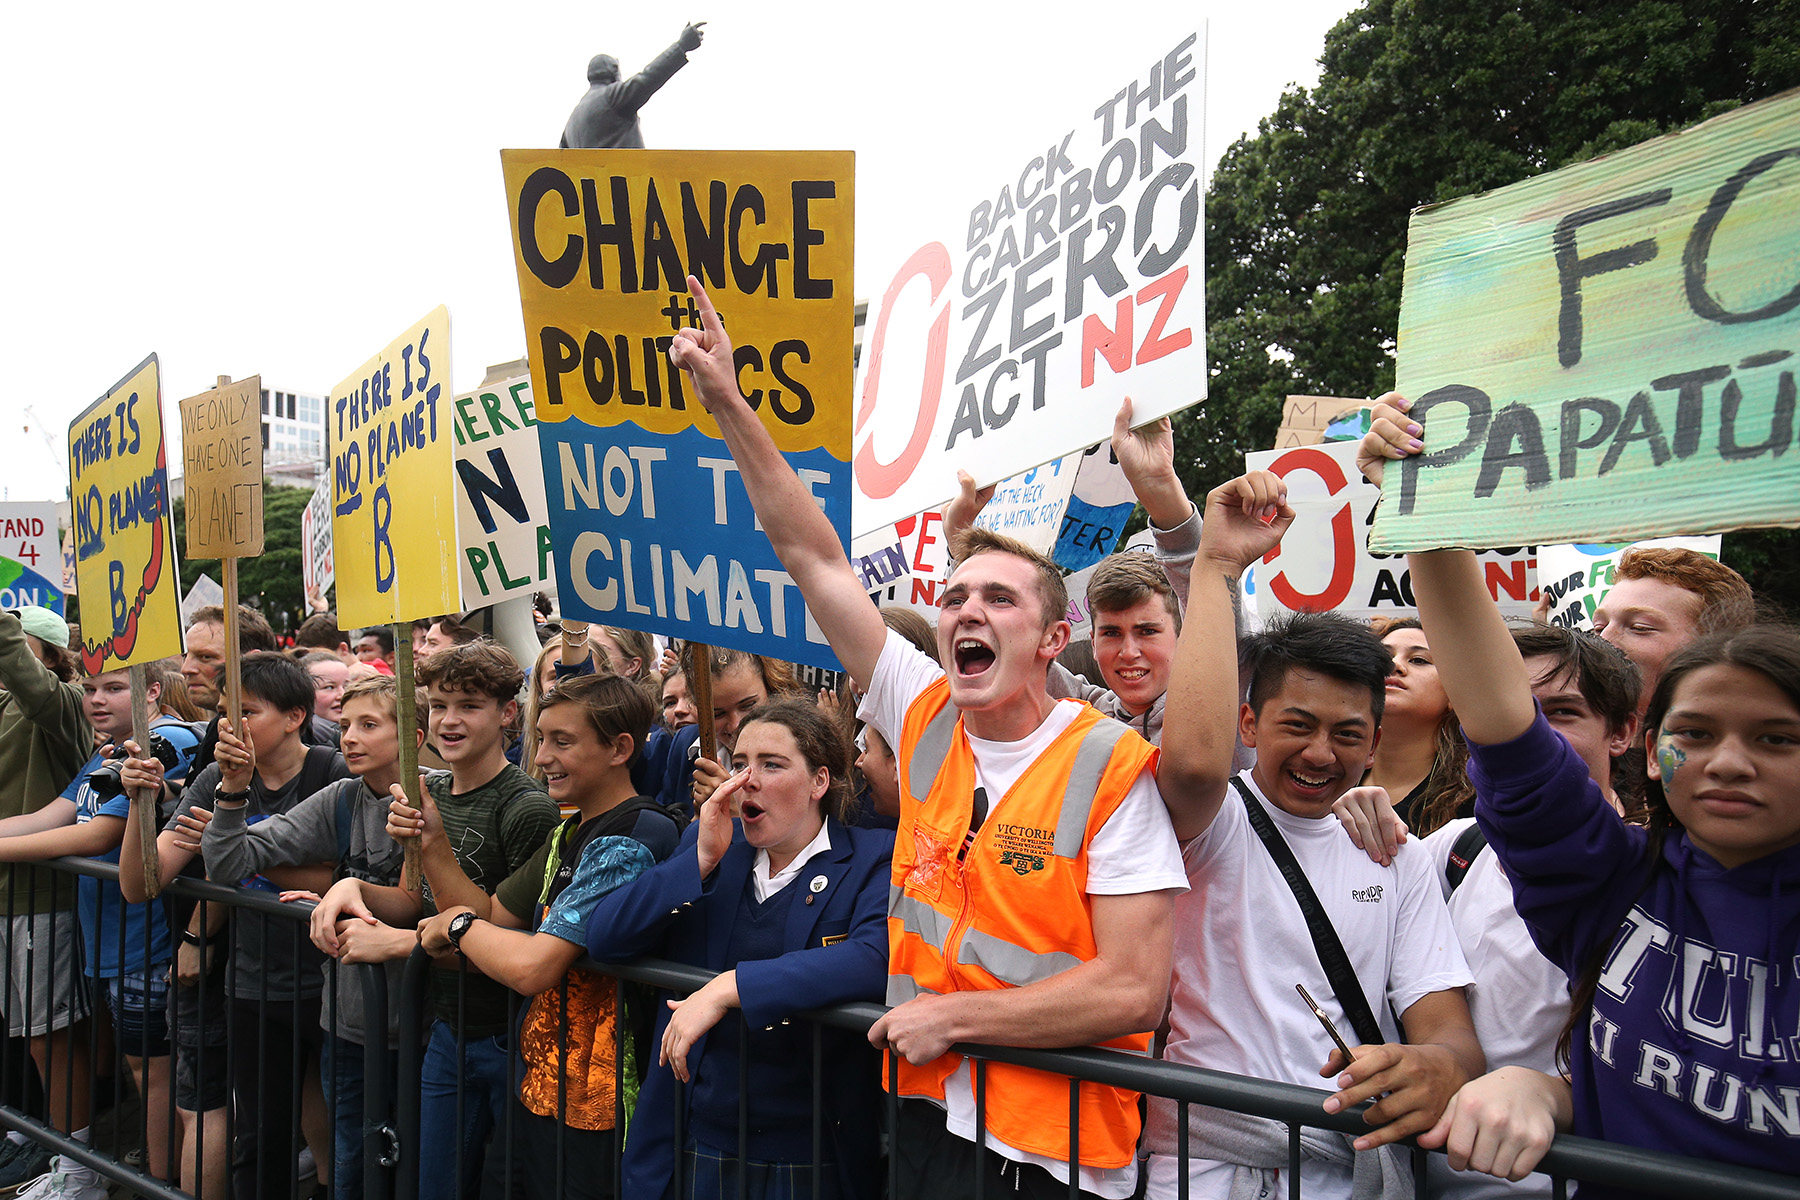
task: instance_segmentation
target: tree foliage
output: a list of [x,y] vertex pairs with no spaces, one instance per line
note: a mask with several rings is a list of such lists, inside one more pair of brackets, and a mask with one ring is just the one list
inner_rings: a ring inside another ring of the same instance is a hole
[[[264,483],[265,549],[260,557],[239,559],[239,601],[259,609],[279,633],[294,628],[304,615],[301,517],[311,498],[310,489],[276,487]],[[183,596],[203,573],[223,583],[221,562],[213,559],[190,559],[178,556]],[[184,497],[178,494],[173,505],[175,543],[178,548],[186,547]]]
[[[1327,34],[1318,87],[1290,89],[1258,130],[1225,152],[1207,198],[1207,303],[1209,399],[1177,422],[1177,452],[1194,496],[1241,472],[1243,453],[1271,447],[1286,394],[1375,396],[1391,388],[1408,216],[1415,207],[1501,186],[1651,138],[1800,84],[1800,0],[1600,0],[1587,4],[1437,0],[1368,0]],[[1800,536],[1784,531],[1731,535],[1725,554],[1759,588],[1800,602]]]

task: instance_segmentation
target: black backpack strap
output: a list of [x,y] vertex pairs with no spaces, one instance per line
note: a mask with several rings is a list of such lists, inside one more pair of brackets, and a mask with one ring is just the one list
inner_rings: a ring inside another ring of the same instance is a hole
[[335,816],[337,840],[337,854],[336,870],[341,872],[348,857],[351,839],[352,809],[350,796],[354,788],[340,786],[337,790],[335,805]]
[[1360,986],[1351,963],[1332,924],[1289,846],[1266,811],[1240,779],[1234,777],[1232,783],[1242,798],[1252,826],[1290,888],[1306,921],[1315,949],[1327,977],[1359,1041],[1368,1045],[1381,1045],[1386,1040]]
[[1462,884],[1474,862],[1487,845],[1486,838],[1477,824],[1470,824],[1455,840],[1450,851],[1445,870],[1445,878],[1451,893]]

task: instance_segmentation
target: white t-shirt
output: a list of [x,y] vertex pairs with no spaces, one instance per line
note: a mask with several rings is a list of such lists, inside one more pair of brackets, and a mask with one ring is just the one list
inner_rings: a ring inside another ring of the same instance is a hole
[[[1166,1060],[1317,1088],[1326,1084],[1318,1075],[1335,1046],[1294,988],[1303,983],[1352,1046],[1359,1040],[1325,975],[1298,903],[1249,821],[1243,800],[1232,787],[1207,832],[1182,846],[1193,890],[1177,900],[1170,1024]],[[1429,993],[1465,986],[1471,979],[1426,855],[1408,846],[1384,869],[1353,845],[1334,816],[1306,820],[1264,801],[1249,770],[1239,775],[1273,819],[1330,918],[1386,1039],[1397,1037],[1389,1005],[1400,1014]],[[1351,1173],[1309,1159],[1303,1173],[1308,1198],[1351,1196]],[[1190,1162],[1190,1196],[1226,1198],[1233,1167],[1197,1157]],[[1163,1198],[1177,1195],[1174,1159],[1153,1158],[1148,1195]],[[1175,1102],[1151,1097],[1150,1123],[1173,1140],[1177,1117]]]
[[[1493,850],[1480,852],[1456,891],[1449,893],[1445,870],[1456,839],[1474,823],[1474,818],[1458,818],[1432,833],[1422,841],[1441,892],[1446,893],[1452,924],[1475,981],[1467,992],[1475,1029],[1486,1055],[1488,1070],[1515,1064],[1556,1075],[1555,1046],[1568,1013],[1569,993],[1565,975],[1539,953],[1514,906],[1511,887]],[[1538,1172],[1515,1184],[1485,1174],[1452,1172],[1444,1155],[1429,1155],[1433,1194],[1463,1200],[1481,1200],[1552,1195],[1550,1177]]]
[[[1168,814],[1150,771],[1137,778],[1124,800],[1088,844],[1088,894],[1126,895],[1167,890],[1187,891],[1188,879]],[[890,630],[859,711],[859,717],[877,730],[889,745],[898,748],[907,710],[922,692],[944,676],[939,664]],[[1062,700],[1034,733],[1017,742],[998,742],[970,737],[977,785],[985,789],[991,804],[987,820],[993,820],[1010,790],[1027,769],[1088,706],[1077,700]],[[977,1136],[971,1067],[966,1059],[946,1082],[946,1124],[950,1131],[972,1142]],[[1080,1187],[1110,1200],[1128,1198],[1136,1184],[1135,1163],[1116,1170],[1080,1169]],[[989,1132],[987,1145],[1010,1160],[1042,1166],[1061,1182],[1068,1182],[1068,1163],[1022,1152],[998,1140]]]

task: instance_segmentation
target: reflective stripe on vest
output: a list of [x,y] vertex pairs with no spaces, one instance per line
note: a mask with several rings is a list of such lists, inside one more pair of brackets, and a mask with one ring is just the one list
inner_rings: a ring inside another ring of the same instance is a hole
[[936,778],[948,755],[958,717],[958,711],[953,704],[947,702],[928,724],[908,758],[907,783],[913,800],[921,805],[925,803],[932,783]]
[[938,911],[922,901],[904,894],[902,889],[890,883],[889,917],[900,921],[903,929],[918,936],[927,944],[941,953],[953,923],[952,918]]
[[[1123,724],[1110,719],[1097,722],[1083,737],[1074,762],[1056,827],[1053,852],[1059,857],[1072,859],[1079,855],[1086,839],[1088,820],[1104,772],[1119,740],[1130,730]],[[907,787],[913,799],[922,806],[949,753],[959,713],[953,704],[946,704],[928,723],[907,761]]]
[[[959,943],[957,958],[958,964],[978,966],[997,979],[1014,986],[1021,986],[1046,979],[1079,965],[1082,960],[1071,954],[1058,951],[1039,953],[972,927],[965,931]],[[954,922],[948,915],[890,885],[889,917],[899,921],[903,930],[917,936],[926,944],[941,954]]]
[[932,989],[921,987],[910,976],[890,974],[887,978],[886,1003],[892,1008],[923,995],[936,995],[943,994]]

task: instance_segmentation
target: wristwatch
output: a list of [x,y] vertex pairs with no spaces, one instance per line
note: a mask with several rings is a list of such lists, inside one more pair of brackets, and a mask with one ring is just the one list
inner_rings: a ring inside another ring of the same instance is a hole
[[465,911],[452,918],[447,927],[446,935],[452,947],[458,954],[462,953],[460,949],[460,942],[462,938],[478,918],[473,911]]

